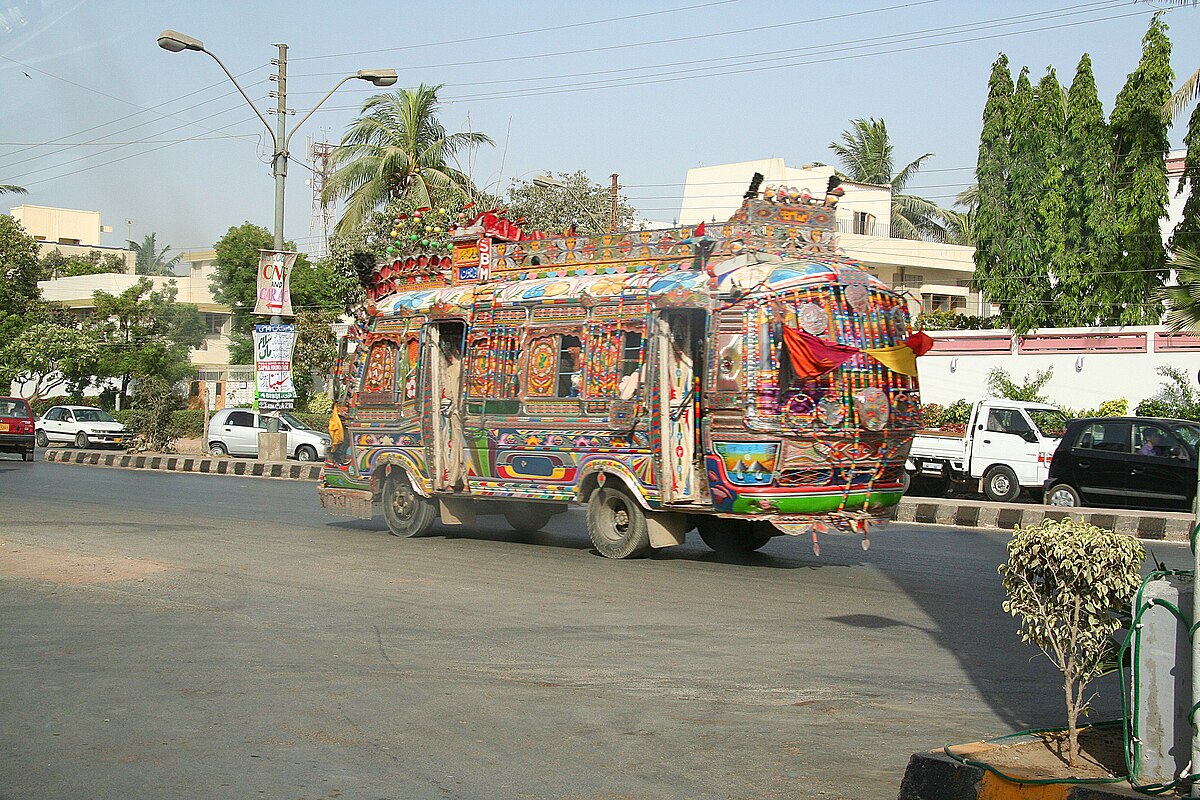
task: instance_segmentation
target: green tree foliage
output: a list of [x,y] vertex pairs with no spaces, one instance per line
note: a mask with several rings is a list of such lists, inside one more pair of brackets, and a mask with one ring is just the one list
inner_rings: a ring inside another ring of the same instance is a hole
[[1111,300],[1119,313],[1120,324],[1156,324],[1162,316],[1162,308],[1153,293],[1167,276],[1166,254],[1161,239],[1159,221],[1166,213],[1168,197],[1165,158],[1169,148],[1167,123],[1161,109],[1170,100],[1173,74],[1170,64],[1171,45],[1159,15],[1155,15],[1143,40],[1143,52],[1138,67],[1130,75],[1117,97],[1110,120],[1115,152],[1115,211],[1120,247],[1123,254],[1116,264]]
[[23,187],[13,184],[0,184],[0,194],[27,194],[27,190]]
[[[1040,179],[1036,197],[1036,227],[1039,231],[1038,241],[1042,265],[1036,283],[1045,296],[1038,313],[1042,320],[1035,324],[1059,326],[1066,324],[1059,312],[1070,308],[1070,303],[1055,302],[1063,290],[1064,281],[1073,277],[1065,248],[1066,206],[1064,164],[1064,148],[1067,124],[1067,98],[1051,67],[1039,82],[1035,90],[1033,121],[1038,140]],[[1051,281],[1052,274],[1057,283]]]
[[473,194],[474,188],[470,178],[452,165],[457,156],[475,147],[493,143],[489,136],[476,132],[448,133],[436,116],[440,86],[421,86],[373,95],[363,105],[361,115],[352,123],[335,155],[335,170],[324,191],[324,201],[346,200],[344,212],[337,225],[337,233],[347,233],[364,221],[372,211],[406,195],[413,195],[418,207],[432,206],[434,197],[439,190],[454,190],[467,195]]
[[1037,371],[1033,376],[1026,375],[1020,384],[1013,380],[1009,373],[1001,368],[994,368],[987,373],[987,390],[991,396],[1020,401],[1035,402],[1048,402],[1040,392],[1053,376],[1053,367],[1049,367],[1044,370]]
[[1138,540],[1101,529],[1084,522],[1065,519],[1017,529],[1008,545],[1008,561],[999,567],[1007,597],[1002,608],[1020,621],[1019,631],[1022,640],[1038,646],[1063,674],[1068,736],[1068,764],[1075,767],[1078,757],[1078,717],[1088,709],[1087,686],[1111,660],[1115,646],[1113,636],[1120,628],[1140,583],[1140,567],[1146,553]]
[[891,237],[945,241],[945,212],[933,202],[914,195],[905,194],[904,190],[932,153],[926,153],[911,161],[898,171],[894,171],[893,149],[884,119],[851,119],[851,129],[842,131],[841,142],[831,142],[829,146],[837,156],[847,177],[856,182],[889,186],[892,192]]
[[89,382],[101,357],[101,350],[95,337],[75,327],[66,326],[50,321],[38,321],[25,328],[0,350],[0,361],[8,366],[8,378],[26,384],[25,394],[32,402],[64,389],[77,397]]
[[52,279],[59,278],[111,273],[125,273],[127,265],[125,259],[116,253],[102,253],[97,250],[91,250],[87,254],[66,256],[58,248],[42,257],[41,263],[47,277]]
[[94,293],[94,310],[85,327],[98,341],[101,349],[96,371],[97,378],[119,378],[121,396],[126,396],[132,379],[160,379],[174,384],[193,374],[188,358],[189,352],[202,343],[205,333],[203,320],[195,305],[175,302],[177,290],[172,282],[157,292],[148,278],[144,278],[117,296],[99,290]]
[[1046,128],[1038,123],[1038,101],[1026,69],[1022,69],[1015,86],[1010,109],[1012,132],[1009,144],[1008,226],[1002,279],[996,287],[999,293],[988,296],[1001,306],[1007,324],[1020,334],[1045,323],[1047,310],[1053,304],[1053,294],[1047,270],[1047,251],[1042,235],[1041,195],[1047,163]]
[[1118,259],[1115,215],[1111,185],[1113,162],[1111,136],[1098,96],[1090,58],[1086,53],[1080,60],[1067,97],[1067,122],[1063,151],[1064,196],[1066,201],[1064,240],[1065,261],[1059,279],[1060,302],[1056,304],[1057,323],[1064,326],[1116,325],[1112,305],[1104,301],[1110,283],[1108,273]]
[[[612,218],[611,188],[591,180],[583,170],[572,173],[558,172],[555,178],[563,187],[538,187],[530,181],[522,181],[510,187],[503,201],[504,214],[527,230],[539,230],[556,236],[573,227],[577,233],[588,236],[608,232]],[[616,214],[616,229],[634,228],[635,211],[626,198],[618,194]]]
[[[233,314],[231,337],[231,362],[236,363],[250,363],[252,356],[252,336],[254,323],[262,321],[253,314],[257,296],[257,270],[261,250],[273,250],[274,236],[265,228],[247,222],[231,228],[215,245],[217,257],[211,287],[215,300],[231,307]],[[340,268],[335,259],[325,259],[313,265],[305,254],[299,254],[291,275],[292,302],[294,310],[327,310],[343,312],[361,300],[361,291],[356,280]],[[284,247],[292,251],[296,246],[288,241]]]
[[974,287],[990,299],[1005,299],[1011,275],[1007,253],[1011,223],[1009,200],[1010,141],[1012,136],[1012,108],[1014,88],[1007,57],[1002,53],[993,65],[989,83],[989,91],[983,114],[983,125],[976,169],[976,207],[972,233],[975,250],[974,259],[976,268],[973,279]]
[[309,310],[298,313],[295,319],[297,335],[293,356],[293,378],[297,394],[297,407],[304,407],[304,400],[310,397],[314,375],[330,375],[337,355],[337,337],[332,326],[337,322],[337,316],[328,310]]
[[1157,299],[1165,302],[1169,310],[1163,322],[1173,332],[1200,331],[1200,252],[1189,249],[1176,249],[1173,264],[1176,274],[1177,285],[1161,287],[1156,294]]
[[1183,173],[1180,179],[1177,194],[1189,191],[1183,210],[1181,220],[1174,230],[1169,244],[1175,251],[1186,250],[1195,254],[1200,252],[1200,104],[1198,104],[1190,116],[1187,132],[1184,139],[1186,153]]

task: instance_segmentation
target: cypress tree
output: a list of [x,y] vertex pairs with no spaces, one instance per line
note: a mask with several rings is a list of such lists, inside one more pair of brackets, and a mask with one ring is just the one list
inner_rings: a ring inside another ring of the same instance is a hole
[[[1033,288],[1042,291],[1042,299],[1037,302],[1036,326],[1058,326],[1066,324],[1069,317],[1067,305],[1055,302],[1055,295],[1062,292],[1064,279],[1070,267],[1066,260],[1065,241],[1066,206],[1064,194],[1063,150],[1066,125],[1066,98],[1053,68],[1049,68],[1037,85],[1035,94],[1034,119],[1040,180],[1036,200],[1038,239],[1040,266]],[[1051,275],[1055,285],[1051,288]]]
[[1060,276],[1062,324],[1076,326],[1117,323],[1110,315],[1114,303],[1109,298],[1113,282],[1109,273],[1116,268],[1119,254],[1112,193],[1113,157],[1111,136],[1098,95],[1089,54],[1083,54],[1067,96],[1067,126],[1063,153],[1064,195],[1066,203],[1065,248],[1066,264]]
[[1045,323],[1045,309],[1051,298],[1043,236],[1040,195],[1045,162],[1045,150],[1038,120],[1039,113],[1036,95],[1030,82],[1027,68],[1023,68],[1017,80],[1011,103],[1011,123],[1008,205],[1010,222],[1003,260],[1004,270],[1000,302],[1005,320],[1015,331],[1022,333]]
[[983,124],[976,170],[977,206],[972,235],[975,245],[974,261],[976,268],[973,278],[974,288],[988,298],[1003,300],[1006,296],[1005,281],[1005,250],[1011,220],[1008,210],[1008,172],[1011,125],[1010,113],[1013,93],[1013,83],[1006,54],[1001,53],[993,65],[989,85],[989,91],[983,114]]
[[1111,119],[1115,159],[1115,211],[1121,254],[1112,287],[1113,316],[1122,324],[1155,324],[1162,318],[1162,306],[1154,295],[1167,275],[1166,255],[1158,222],[1165,215],[1168,196],[1165,160],[1169,147],[1167,122],[1161,110],[1172,95],[1173,72],[1170,65],[1171,44],[1166,35],[1166,26],[1156,13],[1143,40],[1143,53],[1137,69],[1130,74],[1115,103]]
[[1181,194],[1185,191],[1185,186],[1190,188],[1190,192],[1185,203],[1181,220],[1174,230],[1170,243],[1173,249],[1184,249],[1200,254],[1200,103],[1191,113],[1187,132],[1184,139],[1186,153],[1184,169],[1177,192]]

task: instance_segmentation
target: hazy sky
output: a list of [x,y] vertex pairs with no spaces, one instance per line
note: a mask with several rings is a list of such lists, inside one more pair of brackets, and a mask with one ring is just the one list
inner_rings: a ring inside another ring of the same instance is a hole
[[[1039,77],[1049,65],[1069,84],[1081,53],[1091,53],[1105,113],[1140,56],[1140,41],[1155,5],[1130,1],[847,0],[821,3],[756,0],[612,0],[608,2],[371,2],[135,2],[131,0],[0,0],[0,182],[27,186],[27,197],[5,196],[0,208],[25,203],[102,211],[109,246],[152,232],[177,249],[208,248],[229,228],[247,220],[271,228],[274,200],[269,141],[260,122],[211,58],[199,52],[170,53],[155,46],[158,31],[170,27],[200,39],[233,71],[262,110],[273,107],[270,61],[280,40],[290,45],[288,97],[292,125],[343,76],[360,68],[395,67],[404,86],[444,83],[441,119],[449,130],[481,130],[497,141],[465,164],[477,183],[493,190],[540,172],[584,170],[600,182],[616,171],[632,203],[646,219],[673,221],[688,167],[780,156],[793,165],[834,159],[827,146],[856,116],[886,119],[900,165],[925,151],[935,153],[911,189],[946,205],[971,180],[989,69],[1000,50]],[[337,141],[373,87],[354,81],[340,89],[292,139],[293,157],[305,162],[309,136]],[[1200,8],[1185,6],[1166,13],[1178,80],[1200,66]],[[311,174],[300,162],[290,165],[285,233],[303,247],[313,240]],[[1177,148],[1184,134],[1182,123],[1171,134]]]

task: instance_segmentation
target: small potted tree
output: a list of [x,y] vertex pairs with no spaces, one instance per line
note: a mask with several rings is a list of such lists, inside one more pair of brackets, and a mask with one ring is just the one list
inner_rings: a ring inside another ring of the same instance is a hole
[[1067,764],[1075,768],[1079,757],[1078,718],[1087,712],[1092,696],[1085,695],[1089,683],[1103,672],[1113,653],[1113,636],[1121,626],[1141,582],[1140,567],[1146,552],[1139,541],[1078,520],[1045,520],[1039,525],[1016,529],[1008,547],[1008,562],[999,566],[1007,596],[1002,608],[1020,620],[1019,632],[1023,640],[1037,645],[1062,673],[1067,720]]

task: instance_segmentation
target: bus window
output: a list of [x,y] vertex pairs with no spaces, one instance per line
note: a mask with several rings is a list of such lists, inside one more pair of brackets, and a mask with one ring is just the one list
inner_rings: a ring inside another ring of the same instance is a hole
[[386,404],[395,403],[395,384],[398,347],[394,341],[380,340],[371,344],[363,373],[360,402],[367,404]]
[[467,395],[468,399],[502,400],[514,400],[517,396],[518,370],[520,351],[520,335],[514,328],[473,331],[468,344],[467,375]]
[[397,374],[394,386],[401,408],[402,417],[411,417],[417,414],[417,389],[418,375],[419,337],[411,334],[406,340],[397,360]]
[[576,398],[580,396],[582,382],[583,352],[581,336],[571,334],[543,334],[532,336],[529,341],[526,382],[526,396],[533,398]]

